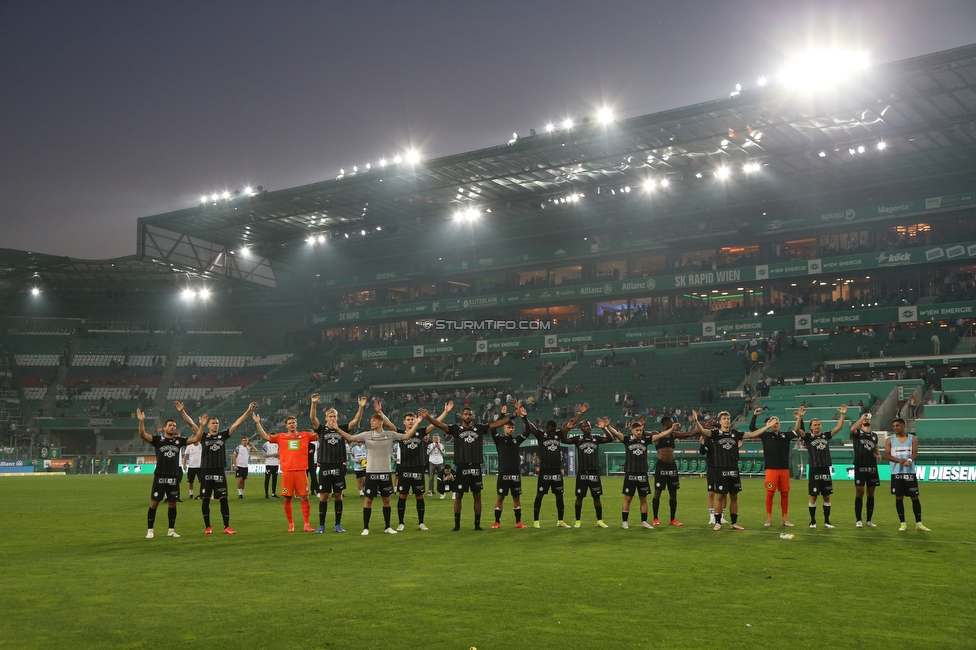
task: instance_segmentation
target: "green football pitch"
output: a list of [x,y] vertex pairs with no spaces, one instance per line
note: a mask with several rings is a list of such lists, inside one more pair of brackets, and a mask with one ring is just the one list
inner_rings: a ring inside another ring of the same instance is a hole
[[[745,479],[739,514],[745,532],[708,529],[703,479],[682,479],[678,515],[686,526],[642,530],[635,500],[629,531],[620,529],[621,479],[604,479],[606,531],[596,528],[592,502],[586,501],[581,529],[557,529],[553,496],[545,497],[541,531],[530,528],[535,479],[525,479],[527,530],[516,530],[509,500],[499,531],[474,532],[470,494],[465,498],[461,532],[454,532],[451,500],[427,499],[428,532],[418,531],[413,496],[408,503],[405,531],[395,536],[382,534],[382,513],[377,500],[370,537],[362,538],[361,499],[350,490],[344,513],[345,535],[333,533],[334,512],[330,501],[326,535],[286,533],[281,501],[264,500],[260,477],[251,478],[244,502],[231,497],[231,523],[239,534],[204,536],[199,500],[179,504],[178,539],[167,539],[165,505],[158,512],[155,540],[144,539],[150,476],[0,477],[0,647],[132,647],[539,648],[876,648],[976,648],[976,484],[921,484],[924,521],[933,532],[915,532],[909,507],[910,531],[898,532],[894,504],[886,485],[878,489],[875,529],[854,529],[852,483],[837,483],[832,517],[836,530],[808,529],[805,482],[795,482],[791,507],[795,540],[781,540],[779,527],[764,528],[764,494],[761,479]],[[485,494],[484,527],[493,523],[493,491]],[[567,495],[567,520],[573,521],[573,496]],[[312,521],[317,527],[317,501],[312,501]],[[219,527],[219,508],[211,510]]]

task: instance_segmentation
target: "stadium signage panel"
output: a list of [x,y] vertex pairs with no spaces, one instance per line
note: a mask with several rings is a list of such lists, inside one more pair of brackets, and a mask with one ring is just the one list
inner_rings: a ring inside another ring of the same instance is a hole
[[[976,466],[950,465],[943,465],[933,466],[916,464],[916,474],[919,482],[976,482]],[[854,467],[850,465],[835,465],[831,467],[831,480],[854,480]],[[886,481],[891,479],[890,466],[887,462],[878,464],[878,479]],[[807,474],[809,474],[809,466],[807,466]]]

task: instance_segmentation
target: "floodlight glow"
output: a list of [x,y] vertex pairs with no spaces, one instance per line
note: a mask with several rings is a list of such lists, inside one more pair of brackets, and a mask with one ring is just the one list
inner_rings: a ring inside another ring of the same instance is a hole
[[720,179],[727,179],[730,174],[730,170],[726,167],[720,167],[715,173],[716,177]]
[[379,162],[380,167],[385,167],[387,164],[387,162],[385,158],[381,158]]
[[361,230],[361,235],[364,236],[366,235],[366,231],[364,230],[365,229]]
[[597,112],[597,117],[600,122],[605,124],[612,123],[614,119],[612,112],[607,108],[602,108]]
[[355,166],[354,164],[353,171],[354,173],[358,172],[358,166]]
[[206,300],[209,296],[210,294],[209,290],[205,288],[201,288],[198,292],[198,296],[202,299]]
[[416,164],[420,162],[420,154],[415,150],[410,150],[407,154],[407,161],[411,164]]
[[325,236],[321,234],[317,236],[317,242],[321,244],[325,242]]
[[402,159],[400,155],[396,155],[393,160],[395,164],[400,164]]
[[825,158],[827,154],[826,153],[825,151],[820,151],[818,155],[822,158]]
[[760,87],[764,87],[767,83],[767,79],[765,76],[761,76],[758,80],[758,82],[757,82]]
[[345,238],[349,238],[349,234],[347,233],[345,233],[344,236]]
[[555,127],[554,123],[549,122],[551,123],[547,123],[545,127],[546,131],[550,133],[554,131]]
[[749,173],[757,172],[761,169],[759,163],[751,162],[744,165],[744,172]]
[[865,152],[865,148],[863,145],[859,145],[857,148],[857,152],[862,154]]
[[624,192],[626,193],[630,193],[631,190],[630,186],[625,186],[624,188]]
[[369,163],[367,163],[365,167],[367,171],[371,169],[371,164]]
[[246,186],[244,189],[244,193],[249,195],[252,194],[252,189],[250,186]]
[[856,154],[856,150],[853,148],[849,148],[849,153],[850,155],[854,155]]
[[842,81],[853,74],[863,71],[871,65],[867,54],[835,51],[822,51],[818,52],[807,52],[792,59],[781,73],[781,79],[799,88],[806,90],[813,90]]
[[649,191],[653,191],[654,187],[654,180],[652,179],[648,179],[644,182],[644,186],[645,190]]
[[205,196],[201,196],[201,203],[206,203],[207,201],[207,197]]
[[346,175],[345,174],[345,170],[344,168],[340,168],[340,176]]
[[568,130],[572,128],[573,124],[572,120],[568,118],[563,122],[563,128]]
[[314,236],[310,236],[305,239],[306,243],[312,244],[313,242],[314,244]]
[[662,188],[666,188],[669,184],[669,180],[667,178],[663,178],[660,182]]
[[31,290],[31,294],[34,296],[38,296],[40,293],[40,289],[37,287],[33,287]]
[[886,147],[886,143],[883,141],[877,143],[877,148],[879,151],[883,151]]
[[222,198],[226,200],[228,200],[230,197],[230,192],[225,190],[222,195]]
[[249,249],[246,247],[242,247],[239,252],[240,256],[247,257],[249,253]]
[[211,200],[215,202],[219,199],[218,195],[215,193],[211,195]]
[[191,300],[194,298],[195,294],[193,290],[189,288],[183,290],[182,294],[183,298],[187,300]]
[[376,229],[377,231],[381,231],[382,230],[381,226],[377,226]]

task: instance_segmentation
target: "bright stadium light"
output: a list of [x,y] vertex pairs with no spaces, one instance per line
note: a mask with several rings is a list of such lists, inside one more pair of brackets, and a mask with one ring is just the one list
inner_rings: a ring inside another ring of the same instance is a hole
[[222,194],[222,198],[226,200],[228,200],[230,197],[230,192],[225,190]]
[[383,168],[387,165],[387,161],[385,158],[381,158],[379,161],[379,165],[382,169]]
[[244,193],[248,195],[251,195],[253,192],[252,188],[250,186],[246,186],[244,189]]
[[767,83],[767,79],[765,76],[761,76],[758,80],[758,82],[757,82],[760,87],[764,87]]
[[219,196],[215,193],[211,195],[211,199],[214,203],[215,202],[218,200]]
[[761,169],[759,163],[755,162],[751,162],[744,165],[744,171],[747,173],[752,173],[757,172]]
[[206,203],[207,201],[207,197],[205,196],[201,196],[201,203]]
[[645,180],[644,185],[645,190],[649,191],[653,191],[655,183],[653,179],[649,179]]
[[864,53],[843,52],[834,50],[809,52],[793,57],[781,73],[781,79],[803,90],[814,90],[843,81],[847,78],[868,68],[870,64],[868,56]]
[[407,154],[407,162],[411,164],[416,164],[420,162],[420,154],[415,150],[411,149]]
[[393,160],[395,164],[400,164],[402,159],[400,155],[396,155]]
[[201,288],[198,292],[197,294],[201,299],[205,300],[209,298],[210,294],[209,290],[205,288]]
[[555,129],[555,125],[551,122],[546,124],[545,128],[547,132],[552,133]]
[[720,179],[724,179],[728,178],[730,174],[730,170],[726,167],[721,167],[715,171],[715,176]]
[[826,153],[825,151],[820,151],[818,155],[822,158],[825,158],[827,154]]
[[609,108],[601,108],[597,114],[597,118],[601,123],[606,124],[612,123],[614,120],[613,114]]
[[31,288],[31,295],[36,296],[40,295],[40,293],[41,293],[39,288],[35,286]]
[[865,152],[865,148],[863,145],[859,145],[857,148],[857,152],[861,154],[862,154]]
[[185,300],[191,300],[194,298],[195,294],[193,290],[189,288],[187,288],[183,290],[182,295]]
[[361,235],[364,236],[366,235],[366,232],[363,228],[361,231]]
[[571,129],[573,127],[573,123],[571,119],[567,118],[563,123],[563,128],[567,130]]
[[668,187],[669,183],[669,182],[668,178],[662,178],[660,182],[662,188],[664,188]]
[[324,235],[321,234],[317,236],[317,241],[320,245],[321,244],[325,243],[326,239]]
[[883,141],[877,143],[877,148],[879,151],[883,151],[886,147],[886,143]]
[[344,237],[348,239],[349,238],[349,234],[348,233],[344,233]]

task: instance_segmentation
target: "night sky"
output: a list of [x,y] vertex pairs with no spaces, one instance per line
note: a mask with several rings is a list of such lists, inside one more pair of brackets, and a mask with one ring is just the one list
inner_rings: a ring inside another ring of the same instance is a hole
[[339,171],[416,147],[426,159],[505,143],[514,131],[523,134],[566,117],[595,117],[598,106],[609,105],[620,119],[727,96],[737,82],[751,88],[761,74],[773,76],[789,55],[808,47],[839,47],[867,51],[875,64],[976,43],[976,2],[970,0],[843,2],[648,1],[332,2],[207,2],[59,2],[0,0],[0,246],[84,258],[111,258],[135,253],[137,217],[193,206],[202,194],[253,185],[275,190],[336,177]]

